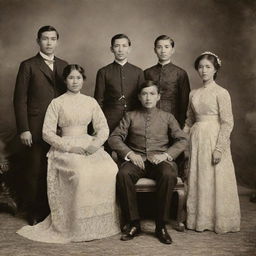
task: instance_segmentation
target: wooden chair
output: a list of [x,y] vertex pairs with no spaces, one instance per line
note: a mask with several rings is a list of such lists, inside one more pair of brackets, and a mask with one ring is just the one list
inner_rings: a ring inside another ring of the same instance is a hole
[[[178,194],[178,203],[177,216],[176,223],[172,226],[178,231],[184,232],[185,228],[184,223],[185,209],[185,205],[186,195],[184,183],[180,177],[177,178],[177,183],[173,191],[173,192]],[[156,183],[153,179],[145,178],[140,178],[135,185],[135,188],[137,193],[142,192],[142,193],[147,192],[145,193],[151,192],[155,192],[156,188]],[[118,157],[116,152],[114,151],[113,150],[111,155],[114,161],[119,165]],[[187,168],[185,163],[183,167],[185,169]]]
[[[185,227],[183,223],[184,219],[185,200],[186,196],[184,184],[180,177],[178,177],[177,183],[173,191],[173,192],[178,194],[178,201],[177,218],[177,222],[172,226],[178,231],[184,231],[185,229]],[[150,192],[155,192],[156,188],[156,183],[154,180],[147,178],[143,178],[139,179],[135,186],[136,192],[141,192],[145,193]]]

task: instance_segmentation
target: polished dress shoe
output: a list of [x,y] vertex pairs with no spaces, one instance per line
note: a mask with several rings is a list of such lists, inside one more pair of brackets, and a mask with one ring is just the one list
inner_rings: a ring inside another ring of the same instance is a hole
[[127,231],[127,232],[121,236],[120,240],[125,241],[131,240],[132,239],[140,233],[141,233],[141,231],[140,227],[132,226]]
[[158,238],[160,242],[166,244],[170,244],[172,243],[172,239],[168,233],[166,227],[161,227],[163,228],[156,228],[155,233],[156,237]]
[[130,224],[126,224],[121,228],[121,232],[126,234],[127,233],[130,231]]

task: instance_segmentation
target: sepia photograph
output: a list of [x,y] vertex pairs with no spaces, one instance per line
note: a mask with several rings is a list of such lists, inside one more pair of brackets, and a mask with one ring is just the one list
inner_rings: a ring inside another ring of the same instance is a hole
[[0,256],[113,256],[252,256],[256,254],[256,0],[0,0],[0,231]]

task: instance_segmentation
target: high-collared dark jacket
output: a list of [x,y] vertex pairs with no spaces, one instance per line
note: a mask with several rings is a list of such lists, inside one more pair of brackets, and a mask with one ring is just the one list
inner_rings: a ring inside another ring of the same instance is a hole
[[162,153],[166,152],[174,159],[182,152],[184,151],[187,145],[187,136],[180,128],[178,123],[172,114],[156,108],[150,111],[146,111],[143,107],[141,110],[127,112],[116,128],[109,137],[108,142],[111,148],[115,151],[123,158],[131,151],[140,154],[144,159],[148,158],[151,154]]
[[21,133],[25,131],[30,131],[34,142],[41,140],[42,136],[42,129],[45,113],[48,106],[52,99],[67,91],[63,81],[62,75],[64,67],[67,65],[67,62],[55,57],[54,68],[53,72],[44,61],[41,55],[38,53],[37,55],[27,60],[23,61],[20,65],[16,81],[16,84],[14,96],[14,106],[18,133]]
[[175,117],[179,123],[182,128],[183,128],[185,121],[186,117],[186,113],[189,99],[190,87],[188,76],[186,72],[181,68],[171,63],[164,65],[158,64],[152,67],[145,70],[144,73],[146,80],[152,80],[158,82],[161,88],[161,98],[158,104],[158,107],[163,110],[172,113]]
[[[100,69],[97,74],[95,92],[94,98],[95,97],[102,109],[105,115],[111,132],[116,127],[126,111],[133,110],[138,107],[138,99],[137,95],[139,86],[144,82],[144,76],[143,71],[139,68],[129,63],[122,66],[115,62],[114,62]],[[123,95],[125,99],[121,96]]]

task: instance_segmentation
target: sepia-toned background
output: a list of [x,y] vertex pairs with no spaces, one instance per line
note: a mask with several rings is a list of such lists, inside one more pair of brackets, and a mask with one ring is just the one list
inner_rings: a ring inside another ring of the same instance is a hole
[[[232,135],[232,149],[238,181],[241,184],[256,188],[256,64],[255,60],[256,52],[256,0],[117,0],[0,0],[0,140],[8,145],[14,141],[16,131],[12,101],[12,97],[18,68],[21,61],[37,54],[36,34],[39,28],[45,25],[52,25],[60,32],[59,46],[56,55],[66,60],[70,63],[78,63],[86,69],[87,79],[83,92],[89,95],[93,95],[96,73],[99,68],[113,61],[113,57],[109,49],[111,36],[118,33],[126,33],[132,41],[132,51],[128,61],[144,69],[155,64],[157,60],[153,50],[153,41],[159,34],[166,34],[172,37],[176,44],[176,51],[173,57],[173,62],[188,72],[192,88],[200,87],[200,81],[193,67],[194,60],[201,52],[208,50],[218,54],[223,64],[217,82],[230,91],[232,100],[235,125]],[[6,147],[6,152],[15,150],[18,144],[10,148]]]

